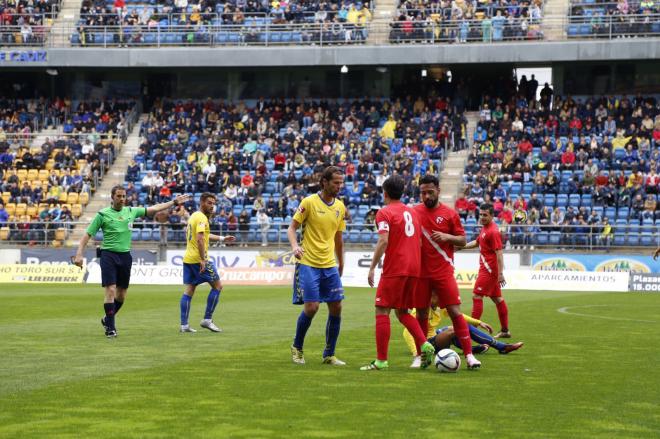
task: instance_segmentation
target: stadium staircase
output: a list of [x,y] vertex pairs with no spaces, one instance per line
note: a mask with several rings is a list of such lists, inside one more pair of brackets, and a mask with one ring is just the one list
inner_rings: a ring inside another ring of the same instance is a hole
[[142,124],[146,119],[148,115],[143,115],[138,123],[135,124],[125,143],[121,146],[116,159],[112,166],[91,198],[80,219],[81,223],[77,224],[73,232],[70,236],[69,245],[76,245],[96,213],[103,208],[109,206],[110,202],[110,193],[113,186],[123,184],[125,179],[125,172],[131,160],[136,154],[139,148],[140,142],[140,129]]
[[[566,28],[567,19],[570,7],[570,0],[547,0],[543,10],[543,30],[546,40],[551,41],[556,41],[565,39]],[[560,23],[565,24],[560,26]]]
[[[458,195],[463,188],[463,179],[465,163],[469,154],[469,148],[458,151],[449,153],[443,164],[443,169],[440,175],[441,190],[440,201],[443,203],[453,207],[456,199]],[[479,112],[468,112],[465,114],[468,121],[467,132],[468,145],[471,145],[473,136],[479,117]]]
[[377,0],[375,8],[373,12],[373,17],[370,28],[369,36],[367,40],[369,44],[380,44],[378,45],[388,44],[389,38],[389,31],[390,23],[395,17],[398,0]]
[[51,27],[50,42],[51,47],[71,47],[71,42],[70,38],[75,28],[79,18],[82,2],[82,0],[62,0],[62,8],[57,18]]

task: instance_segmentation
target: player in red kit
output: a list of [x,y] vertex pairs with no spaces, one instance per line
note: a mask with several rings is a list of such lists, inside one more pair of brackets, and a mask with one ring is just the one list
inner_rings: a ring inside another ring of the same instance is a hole
[[388,348],[391,331],[389,313],[393,308],[398,319],[413,336],[417,349],[425,355],[421,367],[427,367],[434,359],[434,348],[426,339],[426,335],[415,318],[409,314],[408,309],[413,307],[414,296],[421,264],[420,241],[420,226],[412,210],[399,201],[404,191],[405,183],[401,176],[392,176],[383,183],[385,207],[379,210],[376,216],[376,223],[379,235],[368,276],[369,286],[374,287],[375,269],[384,253],[385,255],[382,272],[375,298],[377,359],[360,370],[382,370],[388,367]]
[[495,303],[501,325],[501,331],[494,337],[499,338],[510,338],[507,306],[501,294],[501,288],[506,284],[503,272],[504,267],[501,236],[497,224],[493,221],[494,211],[493,206],[489,204],[480,205],[479,217],[483,227],[476,239],[463,247],[467,249],[479,247],[480,251],[480,268],[473,292],[473,301],[472,318],[480,319],[483,312],[483,297],[488,296]]
[[[422,204],[415,206],[414,210],[418,217],[421,226],[422,242],[422,257],[423,263],[421,267],[420,278],[415,294],[415,306],[419,323],[425,333],[428,331],[428,315],[431,302],[431,297],[434,290],[437,295],[439,308],[446,308],[451,319],[456,334],[466,358],[468,369],[478,369],[482,364],[473,356],[469,329],[460,308],[461,301],[457,284],[454,275],[454,265],[453,258],[455,246],[462,247],[466,242],[465,233],[460,221],[460,218],[455,210],[439,202],[439,195],[440,191],[438,178],[428,173],[419,181]],[[419,361],[416,357],[411,367],[416,367]]]

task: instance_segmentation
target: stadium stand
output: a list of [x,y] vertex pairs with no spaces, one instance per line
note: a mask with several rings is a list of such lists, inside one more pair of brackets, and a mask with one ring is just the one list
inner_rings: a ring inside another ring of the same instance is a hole
[[[112,164],[122,137],[125,138],[125,126],[128,114],[134,107],[135,103],[111,101],[79,103],[73,112],[69,101],[58,99],[51,103],[41,99],[42,109],[57,109],[50,113],[30,112],[35,118],[44,117],[56,126],[54,136],[18,134],[6,134],[0,128],[0,190],[2,201],[0,220],[4,218],[3,228],[5,239],[21,242],[63,242],[71,227],[70,222],[79,218],[99,182]],[[58,124],[65,118],[64,124]]]
[[[349,242],[374,242],[376,235],[372,227],[361,225],[373,221],[373,213],[382,203],[380,188],[386,174],[397,171],[407,179],[406,200],[416,198],[418,194],[416,181],[424,172],[440,170],[447,149],[460,144],[460,134],[466,132],[466,121],[462,114],[456,114],[447,99],[442,98],[390,101],[377,100],[336,103],[310,102],[259,101],[248,107],[241,103],[236,105],[213,101],[162,102],[142,126],[143,140],[139,151],[127,170],[125,184],[129,198],[134,205],[167,200],[178,193],[193,193],[197,200],[202,191],[219,193],[219,214],[214,220],[215,227],[220,231],[239,230],[244,241],[262,241],[257,212],[265,211],[272,226],[268,230],[267,240],[285,239],[285,228],[303,196],[318,190],[320,171],[330,163],[345,168],[347,182],[341,197],[349,208],[351,222],[360,226],[347,233]],[[148,224],[136,226],[135,239],[159,240],[159,230]],[[177,225],[185,221],[187,213],[180,211],[173,214],[169,221]],[[168,240],[183,241],[183,229],[169,231]],[[195,208],[195,202],[190,202],[188,212]]]
[[597,2],[593,0],[575,0],[570,3],[570,18],[567,30],[567,35],[572,38],[582,38],[586,37],[601,38],[636,36],[645,36],[660,33],[660,7],[657,2],[649,1],[634,1],[621,0],[617,2]]
[[36,1],[18,0],[18,1],[0,2],[0,45],[5,45],[9,46],[18,45],[43,45],[52,21],[56,18],[60,8],[60,0],[40,0]]
[[268,8],[265,3],[253,2],[223,2],[205,1],[192,5],[185,0],[146,3],[139,1],[110,0],[106,2],[89,0],[84,0],[81,9],[81,16],[77,31],[72,37],[72,43],[85,46],[94,45],[218,45],[255,44],[268,45],[309,44],[347,44],[364,42],[368,35],[367,23],[372,19],[368,4],[359,2],[325,2],[307,1],[272,2]]
[[492,42],[508,40],[534,40],[543,38],[541,27],[543,1],[537,0],[529,3],[503,0],[497,3],[460,0],[448,1],[408,0],[400,3],[396,20],[391,23],[390,41],[394,43],[447,43]]
[[655,246],[654,236],[660,223],[658,164],[660,160],[660,111],[655,97],[639,95],[633,98],[604,97],[583,99],[556,98],[552,107],[541,105],[536,109],[527,107],[525,99],[509,102],[491,99],[483,103],[472,149],[465,170],[465,192],[455,205],[465,220],[468,234],[475,234],[477,221],[475,212],[480,202],[491,202],[511,244],[598,245],[635,245]]

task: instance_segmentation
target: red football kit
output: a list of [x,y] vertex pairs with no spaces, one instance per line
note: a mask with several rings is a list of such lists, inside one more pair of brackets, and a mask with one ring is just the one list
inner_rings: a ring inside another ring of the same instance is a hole
[[383,264],[383,269],[377,290],[375,302],[376,306],[399,309],[409,308],[413,307],[413,300],[421,263],[420,240],[420,228],[419,223],[412,209],[399,202],[393,202],[378,211],[376,215],[376,223],[379,234],[388,233],[388,243]]
[[488,226],[484,226],[478,236],[476,241],[480,249],[480,265],[478,275],[473,292],[478,295],[483,295],[491,297],[501,297],[501,288],[499,282],[499,275],[496,251],[503,249],[500,232],[496,223],[492,221]]
[[437,242],[432,239],[432,234],[437,231],[457,236],[464,236],[465,232],[457,212],[451,208],[441,203],[433,209],[429,209],[423,203],[415,206],[414,210],[418,217],[421,226],[422,240],[422,258],[424,262],[421,268],[420,279],[415,295],[415,308],[429,308],[431,301],[431,295],[434,290],[438,298],[438,304],[442,309],[450,305],[457,305],[461,303],[458,287],[454,277],[454,244],[447,242]]

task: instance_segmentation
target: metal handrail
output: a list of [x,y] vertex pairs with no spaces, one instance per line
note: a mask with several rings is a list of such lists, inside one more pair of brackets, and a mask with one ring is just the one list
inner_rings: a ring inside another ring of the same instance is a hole
[[[74,24],[48,29],[49,35],[45,42],[33,40],[32,45],[44,45],[48,47],[68,47],[69,43],[62,40],[71,40],[74,46],[105,47],[129,46],[142,47],[203,46],[208,47],[227,46],[338,45],[354,44],[379,45],[386,43],[415,43],[448,44],[467,42],[491,43],[515,41],[530,41],[605,38],[613,39],[624,36],[647,37],[660,37],[660,13],[622,16],[560,16],[546,17],[537,23],[523,19],[502,22],[502,36],[497,35],[492,24],[488,26],[481,20],[412,21],[413,29],[417,26],[417,34],[408,37],[391,35],[411,23],[393,21],[388,23],[372,22],[362,25],[316,23],[269,25],[260,27],[241,25],[180,26],[167,28],[139,26],[78,26]],[[7,43],[0,27],[0,44],[19,45],[23,43]],[[579,29],[580,25],[590,25],[589,29]],[[481,26],[486,26],[487,33],[485,37]],[[82,38],[78,30],[84,30]]]

